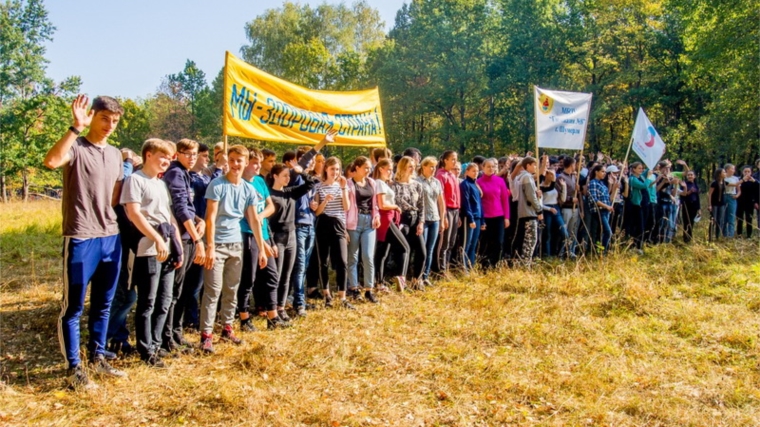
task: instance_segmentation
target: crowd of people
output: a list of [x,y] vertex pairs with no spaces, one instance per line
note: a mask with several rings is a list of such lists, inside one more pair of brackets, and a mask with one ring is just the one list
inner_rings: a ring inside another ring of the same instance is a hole
[[[220,330],[218,342],[242,345],[241,336],[260,327],[280,330],[319,306],[353,310],[358,302],[376,304],[389,289],[422,291],[453,271],[531,265],[538,258],[559,257],[565,259],[607,252],[613,236],[619,236],[640,252],[645,244],[669,243],[674,239],[679,213],[685,243],[692,239],[693,225],[701,219],[701,192],[696,175],[683,160],[675,163],[682,171],[673,172],[671,162],[663,161],[652,171],[637,162],[627,165],[599,154],[589,162],[574,155],[481,157],[462,163],[456,151],[447,150],[438,157],[424,157],[414,147],[394,156],[387,148],[377,148],[346,163],[321,151],[340,137],[330,130],[319,144],[282,153],[239,145],[210,147],[189,139],[172,142],[153,138],[145,141],[139,154],[106,143],[124,111],[111,97],[97,97],[88,112],[89,99],[79,95],[72,105],[73,125],[46,155],[45,166],[63,169],[64,294],[58,333],[73,387],[91,384],[80,358],[79,325],[88,286],[91,290],[87,352],[94,371],[104,375],[127,376],[107,362],[122,355],[136,354],[150,367],[164,367],[169,356],[184,353],[214,354],[214,329]],[[760,196],[759,171],[727,165],[716,171],[707,198],[715,238],[751,235]],[[134,327],[135,345],[131,344],[127,317],[135,305]],[[200,345],[193,345],[184,337],[187,330],[200,334]]]

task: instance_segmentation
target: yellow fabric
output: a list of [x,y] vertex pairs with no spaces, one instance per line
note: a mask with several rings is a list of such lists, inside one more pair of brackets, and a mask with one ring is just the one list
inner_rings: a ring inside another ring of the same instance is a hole
[[382,147],[386,145],[378,89],[348,92],[335,92],[310,90],[270,75],[248,64],[227,51],[224,81],[224,99],[223,128],[225,135],[244,137],[267,141],[303,144],[317,144],[330,129],[339,129],[334,146]]

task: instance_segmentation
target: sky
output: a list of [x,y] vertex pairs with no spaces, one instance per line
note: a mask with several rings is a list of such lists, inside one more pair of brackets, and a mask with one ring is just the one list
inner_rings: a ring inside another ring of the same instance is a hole
[[[209,85],[224,64],[225,50],[240,56],[240,47],[247,43],[244,26],[266,10],[280,7],[283,2],[254,0],[140,0],[118,1],[72,0],[47,0],[45,5],[49,13],[48,18],[56,28],[52,42],[47,44],[48,76],[59,82],[70,76],[81,76],[83,84],[80,91],[92,97],[104,95],[132,98],[145,98],[155,92],[164,76],[182,71],[187,59],[193,60],[205,72]],[[405,0],[368,0],[369,5],[379,11],[387,31],[393,24],[396,13],[402,6]],[[314,6],[322,3],[339,4],[339,1],[299,1]]]

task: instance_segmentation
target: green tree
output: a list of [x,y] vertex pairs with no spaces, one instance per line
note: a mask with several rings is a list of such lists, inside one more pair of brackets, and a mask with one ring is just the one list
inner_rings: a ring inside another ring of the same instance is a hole
[[456,148],[462,153],[489,150],[488,135],[489,128],[488,115],[491,104],[487,91],[486,67],[491,54],[494,25],[492,4],[485,0],[416,0],[398,13],[395,25],[389,35],[390,42],[382,52],[376,55],[373,69],[378,77],[385,110],[393,128],[389,131],[394,148],[422,142],[425,151],[439,151],[445,148]]
[[124,113],[120,119],[118,127],[109,138],[110,142],[121,147],[129,148],[140,154],[142,143],[148,138],[152,136],[149,102],[141,100],[121,99],[120,103],[124,109]]
[[198,117],[201,103],[209,95],[209,91],[204,72],[198,68],[194,61],[188,59],[182,72],[175,74],[171,74],[166,77],[167,93],[172,95],[180,102],[186,104],[190,112],[190,125],[188,137],[194,138],[198,138],[199,134],[199,130]]
[[7,201],[7,181],[9,177],[20,176],[23,199],[27,200],[29,194],[30,176],[40,164],[48,148],[65,129],[69,114],[66,99],[77,91],[81,83],[78,77],[69,78],[57,86],[45,76],[45,43],[51,41],[54,28],[48,19],[48,15],[41,0],[10,0],[0,4],[0,191],[3,201]]
[[378,12],[362,0],[349,7],[341,3],[337,5],[322,4],[314,8],[308,5],[300,5],[288,1],[279,9],[270,9],[246,25],[246,33],[250,44],[241,48],[243,59],[257,67],[276,76],[313,89],[351,90],[363,88],[366,84],[366,59],[370,51],[384,43],[383,25]]

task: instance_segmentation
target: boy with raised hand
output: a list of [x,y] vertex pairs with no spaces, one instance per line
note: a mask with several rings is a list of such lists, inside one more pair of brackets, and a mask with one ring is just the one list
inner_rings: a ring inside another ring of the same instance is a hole
[[121,197],[121,202],[131,223],[135,228],[131,246],[135,255],[132,273],[132,283],[137,288],[137,304],[135,317],[137,349],[142,360],[152,367],[163,367],[164,363],[157,354],[162,342],[162,334],[172,300],[172,294],[175,270],[182,266],[182,245],[177,223],[172,213],[171,201],[168,189],[164,181],[158,178],[159,174],[166,172],[175,153],[174,143],[158,139],[147,139],[142,147],[143,168],[129,176],[125,181]]
[[199,148],[198,142],[188,139],[181,139],[177,144],[177,155],[176,160],[172,161],[162,178],[167,185],[171,197],[173,214],[177,221],[182,241],[182,248],[184,256],[182,267],[175,272],[172,298],[164,327],[161,348],[168,352],[172,352],[179,349],[187,351],[191,349],[183,334],[182,321],[185,305],[180,302],[183,292],[184,284],[187,273],[195,261],[200,262],[205,256],[205,249],[202,239],[205,228],[205,223],[202,218],[197,215],[195,210],[193,189],[190,171],[198,160]]
[[[245,221],[250,225],[258,247],[264,247],[261,229],[261,223],[255,209],[255,205],[259,197],[255,190],[242,179],[243,170],[248,164],[249,151],[241,145],[236,145],[229,148],[228,159],[229,170],[226,175],[213,179],[206,190],[207,207],[206,214],[206,256],[204,260],[206,269],[204,280],[203,299],[201,306],[201,349],[206,353],[213,353],[213,328],[220,296],[222,301],[220,319],[223,326],[221,340],[241,345],[243,341],[235,336],[232,329],[243,262],[243,238],[240,224]],[[257,256],[260,267],[266,265],[267,259],[263,251]]]
[[[108,138],[117,125],[124,110],[114,98],[104,96],[95,99],[88,113],[89,98],[79,94],[72,104],[73,124],[45,156],[44,165],[52,169],[63,167],[63,196],[62,200],[64,245],[63,252],[63,299],[58,328],[61,350],[68,363],[69,384],[75,387],[88,385],[89,381],[79,356],[80,336],[80,321],[88,286],[90,285],[89,339],[87,346],[90,361],[97,373],[125,378],[126,373],[112,368],[104,358],[110,309],[119,276],[121,257],[121,245],[116,215],[112,207],[118,203],[123,176],[122,157],[118,149],[108,144]],[[83,136],[79,135],[87,126],[90,130]]]

